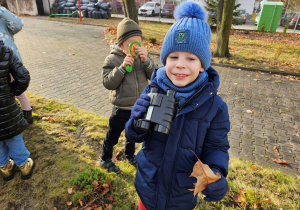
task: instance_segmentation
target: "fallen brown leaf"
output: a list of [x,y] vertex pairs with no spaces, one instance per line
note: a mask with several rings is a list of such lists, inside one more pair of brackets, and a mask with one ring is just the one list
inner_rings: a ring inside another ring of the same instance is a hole
[[106,183],[105,182],[102,186],[104,187],[102,188],[109,188],[109,185]]
[[266,199],[262,199],[267,202],[271,202],[271,199],[269,198],[264,198]]
[[110,196],[105,199],[112,201],[113,201],[113,197],[111,196]]
[[103,196],[108,193],[106,192],[109,192],[109,188],[105,188],[101,193],[100,196]]
[[239,189],[239,193],[241,194],[245,194],[247,192],[243,189]]
[[73,193],[73,189],[71,188],[68,189],[68,194],[72,194]]
[[285,160],[277,159],[272,158],[272,162],[273,161],[280,164],[288,164],[286,165],[290,164],[286,161]]
[[237,195],[234,199],[235,202],[240,203],[241,203],[246,200],[244,196],[240,195]]
[[255,202],[253,208],[255,209],[259,209],[260,208],[259,204]]
[[81,200],[79,200],[80,207],[81,206],[85,205],[83,204],[85,203]]
[[72,201],[70,201],[66,203],[68,204],[66,205],[71,206],[72,205]]
[[221,179],[221,175],[218,173],[214,174],[214,173],[210,168],[208,165],[202,163],[196,155],[191,149],[190,151],[194,153],[198,160],[194,166],[193,168],[193,172],[191,173],[190,177],[196,177],[198,182],[194,183],[195,187],[195,189],[189,189],[190,191],[194,191],[194,195],[195,197],[197,193],[201,192],[205,189],[208,184],[213,183],[220,179]]

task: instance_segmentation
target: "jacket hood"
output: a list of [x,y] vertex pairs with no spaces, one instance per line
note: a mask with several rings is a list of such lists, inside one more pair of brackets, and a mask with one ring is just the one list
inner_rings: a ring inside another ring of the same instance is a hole
[[114,44],[110,45],[110,52],[111,54],[115,54],[123,57],[126,57],[126,54],[119,48],[117,44]]

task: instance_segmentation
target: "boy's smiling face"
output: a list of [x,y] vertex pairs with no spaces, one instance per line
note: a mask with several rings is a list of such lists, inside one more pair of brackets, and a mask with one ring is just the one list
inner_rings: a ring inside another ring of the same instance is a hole
[[130,37],[123,42],[123,43],[119,45],[119,47],[126,55],[131,53],[129,51],[129,46],[132,41],[137,41],[141,43],[142,42],[142,38],[139,36],[133,36],[131,37]]
[[180,51],[176,51],[169,54],[166,60],[166,65],[165,65],[167,77],[171,80],[174,85],[178,87],[183,87],[191,83],[198,77],[199,73],[199,72],[203,72],[204,70],[198,57],[194,54],[188,52]]

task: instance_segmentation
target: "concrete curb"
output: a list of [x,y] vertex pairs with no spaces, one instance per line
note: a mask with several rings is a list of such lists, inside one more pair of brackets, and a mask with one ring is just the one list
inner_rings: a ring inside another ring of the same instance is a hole
[[271,74],[277,74],[285,76],[291,76],[300,77],[300,74],[296,74],[283,72],[275,71],[271,71],[263,69],[257,69],[246,67],[232,65],[228,64],[218,63],[213,63],[212,61],[211,65],[215,66],[219,66],[223,67],[239,69],[243,70],[252,71],[263,72]]

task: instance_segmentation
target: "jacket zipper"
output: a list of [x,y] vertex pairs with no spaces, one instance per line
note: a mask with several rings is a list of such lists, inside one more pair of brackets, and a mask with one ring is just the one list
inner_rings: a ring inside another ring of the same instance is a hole
[[135,66],[132,66],[134,74],[134,77],[136,85],[136,97],[138,100],[139,96],[138,85],[136,71],[134,67]]

